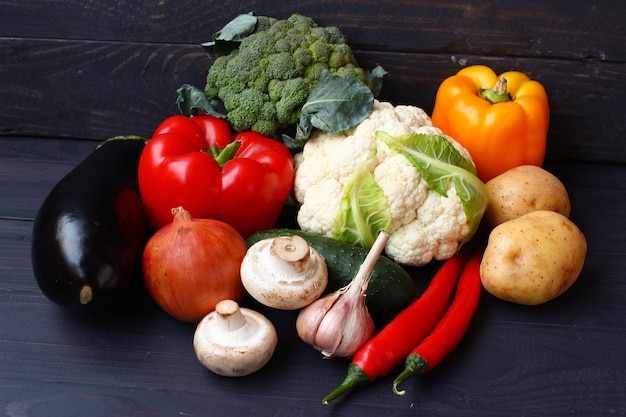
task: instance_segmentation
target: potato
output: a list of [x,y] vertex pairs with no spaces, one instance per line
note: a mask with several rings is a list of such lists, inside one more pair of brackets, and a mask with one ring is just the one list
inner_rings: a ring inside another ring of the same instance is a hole
[[570,215],[571,205],[568,193],[562,182],[551,173],[540,167],[532,165],[523,165],[509,170],[492,179],[486,183],[489,194],[489,203],[485,213],[485,219],[493,227],[506,221],[511,220],[533,211],[540,210],[548,210],[555,211],[567,217]]
[[568,218],[553,211],[541,210],[526,214],[516,219],[505,222],[495,227],[490,234],[480,267],[481,280],[484,288],[492,295],[503,300],[526,305],[538,305],[554,299],[571,287],[582,271],[587,250],[587,245],[585,237],[578,227]]

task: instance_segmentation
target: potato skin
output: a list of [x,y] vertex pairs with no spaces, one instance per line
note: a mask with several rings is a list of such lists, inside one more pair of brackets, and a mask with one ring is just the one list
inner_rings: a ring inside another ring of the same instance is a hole
[[555,175],[540,167],[532,165],[523,165],[509,170],[485,183],[489,193],[489,203],[485,213],[485,219],[492,226],[496,226],[506,221],[514,219],[533,211],[542,210],[548,210],[555,211],[567,217],[570,215],[571,205],[568,193],[564,185]]
[[484,288],[492,295],[506,301],[527,305],[538,305],[554,299],[571,287],[582,271],[587,251],[587,245],[585,237],[578,227],[568,218],[556,212],[547,210],[538,210],[501,224],[494,228],[490,234],[480,267],[481,280]]

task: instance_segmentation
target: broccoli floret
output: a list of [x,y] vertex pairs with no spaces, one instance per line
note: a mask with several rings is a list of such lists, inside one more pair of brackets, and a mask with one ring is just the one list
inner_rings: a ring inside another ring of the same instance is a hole
[[316,62],[311,65],[305,70],[305,77],[310,79],[315,80],[319,79],[324,71],[326,70],[330,70],[327,64],[323,63]]
[[309,49],[315,62],[322,63],[328,63],[330,56],[333,51],[333,45],[329,44],[323,40],[317,40],[312,44],[310,45]]
[[293,52],[293,57],[294,61],[298,66],[307,67],[311,65],[314,61],[313,56],[309,50],[305,48],[300,48]]
[[269,97],[260,91],[255,89],[246,89],[237,94],[230,94],[228,100],[224,102],[225,106],[229,105],[231,109],[228,114],[228,119],[235,131],[242,131],[248,129],[257,122],[258,118],[263,112],[265,103],[269,102]]
[[325,28],[326,32],[329,37],[328,41],[331,43],[339,45],[341,44],[345,44],[346,42],[344,37],[339,28],[330,26]]
[[344,66],[354,64],[354,60],[351,49],[347,44],[340,44],[334,46],[333,50],[329,56],[328,64],[331,69],[338,69]]
[[292,23],[294,27],[304,29],[308,29],[317,27],[316,22],[310,17],[299,14],[292,14],[287,20]]
[[320,76],[326,70],[342,76],[354,76],[367,83],[365,71],[359,68],[351,49],[337,27],[319,27],[311,17],[295,14],[286,19],[280,20],[258,15],[254,31],[243,39],[236,50],[215,60],[208,72],[205,90],[208,99],[221,101],[227,111],[227,117],[235,131],[252,130],[272,137],[297,123],[301,109]]
[[255,32],[259,32],[268,30],[273,25],[276,23],[277,19],[275,18],[264,16],[257,16],[257,21],[255,29]]
[[348,64],[338,67],[333,73],[332,69],[331,71],[334,75],[343,76],[341,77],[349,76],[360,79],[362,81],[371,89],[372,87],[371,83],[368,78],[366,72],[361,68],[353,64],[349,63]]
[[282,52],[274,54],[268,61],[268,64],[265,71],[270,79],[286,80],[299,77],[302,72],[302,68],[297,65],[291,53],[287,52]]
[[278,122],[277,115],[277,110],[274,102],[270,101],[266,101],[263,105],[261,112],[261,116],[257,118],[257,119],[251,127],[251,130],[262,134],[268,136],[272,136],[276,126]]
[[274,83],[273,89],[270,89],[270,97],[274,97],[277,118],[279,123],[288,125],[297,123],[300,114],[300,110],[307,100],[311,87],[311,80],[300,77]]

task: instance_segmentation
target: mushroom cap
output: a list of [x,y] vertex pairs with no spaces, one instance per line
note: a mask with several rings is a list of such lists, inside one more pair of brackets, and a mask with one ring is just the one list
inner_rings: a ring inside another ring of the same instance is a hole
[[321,254],[313,248],[300,236],[294,235],[265,239],[257,242],[249,248],[241,264],[240,272],[242,283],[247,292],[257,301],[266,306],[284,310],[296,310],[308,305],[320,297],[325,290],[328,282],[328,274],[326,262]]

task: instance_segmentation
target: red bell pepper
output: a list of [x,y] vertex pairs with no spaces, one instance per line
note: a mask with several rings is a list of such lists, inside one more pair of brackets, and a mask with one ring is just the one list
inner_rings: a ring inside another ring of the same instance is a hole
[[159,125],[140,156],[138,176],[140,191],[149,224],[155,231],[173,220],[171,209],[182,205],[193,217],[215,219],[228,223],[246,237],[257,231],[275,226],[284,204],[293,189],[294,172],[292,155],[286,146],[277,141],[254,132],[245,132],[234,134],[225,120],[206,115],[198,115],[190,118],[178,115],[167,118]]

